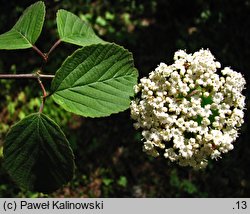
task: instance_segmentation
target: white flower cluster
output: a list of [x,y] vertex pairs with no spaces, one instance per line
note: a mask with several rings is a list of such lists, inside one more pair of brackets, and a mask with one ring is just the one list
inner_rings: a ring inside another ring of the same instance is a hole
[[168,66],[163,62],[153,71],[149,74],[149,78],[142,78],[139,83],[135,88],[138,97],[131,102],[131,117],[135,120],[134,127],[142,130],[143,139],[144,143],[143,150],[153,156],[158,156],[161,152],[168,159],[183,166],[190,166],[196,169],[206,168],[208,158],[216,159],[221,158],[222,153],[226,153],[234,148],[233,143],[236,139],[238,135],[238,130],[244,121],[245,96],[241,94],[246,82],[242,75],[227,67],[222,70],[220,63],[216,61],[214,57],[209,50],[202,49],[194,54],[188,54],[182,50],[176,52],[174,56],[174,63]]

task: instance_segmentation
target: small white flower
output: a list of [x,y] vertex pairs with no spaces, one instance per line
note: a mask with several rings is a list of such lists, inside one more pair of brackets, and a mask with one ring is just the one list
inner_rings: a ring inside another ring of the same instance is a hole
[[170,149],[166,149],[164,155],[164,157],[169,159],[169,160],[173,162],[174,161],[178,160],[178,156],[171,147]]
[[174,62],[171,66],[161,62],[158,67],[149,74],[149,78],[142,78],[137,86],[133,87],[136,93],[141,92],[141,96],[132,101],[130,106],[131,112],[131,118],[135,120],[134,127],[137,129],[142,129],[143,143],[143,149],[146,153],[155,157],[159,155],[159,150],[165,150],[164,157],[172,162],[176,162],[182,166],[190,166],[196,169],[201,169],[207,166],[209,158],[217,160],[222,157],[222,154],[228,152],[234,148],[233,143],[239,135],[238,131],[244,122],[245,96],[241,94],[246,82],[244,77],[240,74],[227,67],[221,70],[222,76],[217,73],[217,69],[221,68],[221,65],[214,57],[209,50],[202,49],[194,54],[188,54],[182,50],[177,51],[174,56]]

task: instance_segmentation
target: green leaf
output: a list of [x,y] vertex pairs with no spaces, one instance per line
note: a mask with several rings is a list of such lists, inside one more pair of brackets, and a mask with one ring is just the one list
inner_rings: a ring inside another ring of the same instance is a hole
[[118,179],[117,184],[125,188],[126,187],[128,182],[127,183],[127,178],[124,176],[120,176],[119,181]]
[[80,19],[80,18],[72,13],[65,10],[58,10],[57,15],[57,24],[59,36],[62,41],[73,44],[81,46],[86,46],[94,44],[105,43],[107,43],[106,42],[99,38],[95,33],[89,24]]
[[0,35],[0,49],[5,49],[9,50],[14,49],[24,49],[32,47],[34,45],[38,38],[41,33],[44,21],[45,15],[45,6],[43,2],[39,1],[27,8],[23,13],[23,14],[11,30],[5,33]]
[[6,136],[3,153],[4,157],[4,166],[11,176],[19,186],[29,190],[42,192],[46,193],[54,191],[72,179],[74,170],[74,159],[72,151],[64,134],[56,123],[45,115],[41,113],[36,113],[28,116],[14,125]]
[[105,116],[125,110],[129,107],[130,101],[130,97],[134,95],[133,87],[137,82],[138,72],[134,67],[132,54],[125,49],[115,44],[99,44],[81,48],[67,58],[60,68],[56,73],[52,83],[52,96],[54,100],[66,110],[83,116],[96,117],[100,117]]

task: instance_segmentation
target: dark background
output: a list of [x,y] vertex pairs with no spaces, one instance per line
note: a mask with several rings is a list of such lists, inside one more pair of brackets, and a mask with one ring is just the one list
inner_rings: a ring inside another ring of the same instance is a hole
[[[209,162],[207,169],[200,171],[196,171],[169,163],[163,158],[152,158],[143,153],[140,133],[133,130],[133,123],[129,115],[129,110],[107,118],[93,119],[75,116],[60,109],[56,104],[48,100],[44,111],[62,126],[76,154],[76,174],[73,181],[53,194],[47,195],[21,190],[13,183],[2,167],[0,169],[0,197],[39,197],[43,196],[56,197],[250,197],[250,145],[248,133],[249,116],[246,108],[245,121],[238,139],[235,143],[235,149],[224,156],[221,160]],[[102,1],[76,0],[72,1],[62,0],[45,0],[47,11],[45,25],[42,33],[36,44],[42,51],[47,51],[58,38],[55,20],[57,10],[62,8],[70,11],[86,19],[91,23],[97,34],[105,40],[115,42],[128,48],[134,55],[135,64],[139,71],[140,77],[145,76],[161,62],[172,63],[173,53],[179,49],[185,49],[189,52],[197,51],[201,48],[209,48],[216,58],[224,66],[229,66],[244,75],[247,81],[247,89],[243,91],[247,97],[247,108],[249,108],[250,35],[250,0],[213,0],[207,1],[197,0],[183,1],[157,0],[141,1],[131,0]],[[18,81],[10,80],[0,80],[0,145],[2,145],[4,137],[10,126],[24,116],[37,110],[40,104],[40,89],[36,82],[25,80]],[[0,51],[0,73],[29,73],[40,66],[42,61],[37,54],[30,49],[14,51]],[[0,0],[0,33],[4,33],[12,27],[25,8],[36,1],[6,1]],[[53,74],[68,55],[79,47],[63,43],[53,52],[44,72]],[[49,88],[50,82],[44,84]]]

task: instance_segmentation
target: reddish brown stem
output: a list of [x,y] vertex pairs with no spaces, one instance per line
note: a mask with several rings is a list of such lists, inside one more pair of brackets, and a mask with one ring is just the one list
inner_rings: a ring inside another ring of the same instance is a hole
[[60,38],[59,40],[57,40],[47,53],[44,53],[34,45],[32,47],[43,59],[45,63],[48,61],[49,56],[54,50],[61,42]]
[[47,62],[48,58],[46,55],[47,54],[45,54],[34,45],[31,47],[42,57],[45,62]]
[[39,112],[41,113],[43,110],[47,95],[47,93],[43,84],[41,80],[40,81],[39,73],[37,78],[38,80],[38,82],[41,88],[43,93],[41,106],[40,107]]
[[48,58],[51,53],[52,52],[53,52],[56,47],[61,43],[61,40],[60,39],[56,41],[53,46],[52,46],[47,54],[45,54],[47,58],[48,61]]

